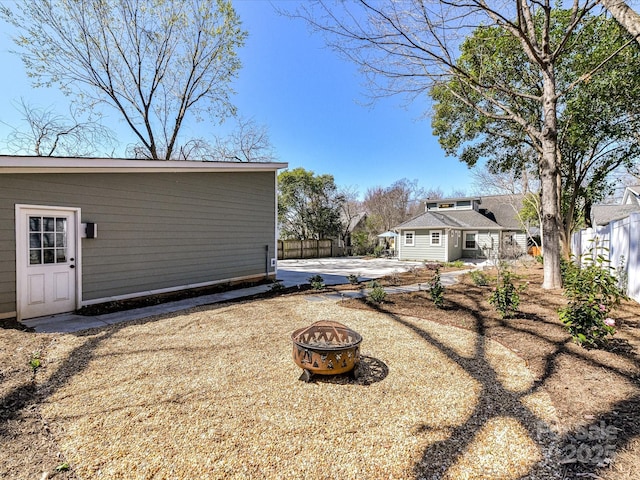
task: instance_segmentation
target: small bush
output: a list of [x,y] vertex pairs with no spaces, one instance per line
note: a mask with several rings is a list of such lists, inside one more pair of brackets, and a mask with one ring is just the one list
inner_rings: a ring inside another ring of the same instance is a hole
[[381,245],[378,245],[374,248],[373,255],[378,258],[382,257],[385,251],[385,247]]
[[383,302],[386,298],[387,294],[382,286],[376,281],[372,281],[369,285],[370,291],[368,295],[368,299],[373,302],[379,304]]
[[477,270],[474,270],[470,272],[470,277],[475,286],[488,286],[489,284],[489,278],[487,274],[481,271]]
[[488,301],[493,305],[500,314],[502,319],[511,318],[518,312],[520,303],[520,293],[526,288],[526,284],[516,287],[513,282],[513,274],[507,269],[503,267],[499,268],[498,284],[495,290],[491,295]]
[[355,274],[351,274],[347,276],[347,278],[350,283],[351,284],[355,285],[359,284],[359,276]]
[[568,262],[563,269],[564,296],[569,300],[567,305],[559,310],[559,317],[576,343],[590,347],[597,347],[606,342],[615,332],[615,322],[610,316],[611,312],[625,296],[619,288],[619,281],[612,273],[613,268],[609,266],[609,262],[599,255],[594,261],[588,253],[584,258],[582,269],[573,262]]
[[274,283],[270,285],[269,289],[270,291],[275,293],[283,291],[285,288],[282,282],[275,282]]
[[444,287],[441,282],[441,278],[440,276],[439,269],[436,269],[434,275],[432,279],[428,284],[431,299],[436,307],[441,308],[444,302]]
[[392,273],[388,275],[388,280],[391,285],[399,285],[401,282],[401,278],[399,272],[392,272]]
[[444,265],[445,267],[449,267],[460,268],[464,267],[464,262],[461,260],[455,260],[457,261],[449,262],[445,262]]
[[322,290],[326,287],[325,286],[322,276],[318,275],[315,275],[311,277],[310,276],[308,280],[311,286],[314,290]]
[[407,273],[412,274],[416,277],[418,276],[419,272],[419,270],[417,266],[410,266],[406,268]]
[[41,367],[40,352],[33,352],[31,356],[29,363],[30,368],[31,367],[32,371],[35,375],[37,369]]

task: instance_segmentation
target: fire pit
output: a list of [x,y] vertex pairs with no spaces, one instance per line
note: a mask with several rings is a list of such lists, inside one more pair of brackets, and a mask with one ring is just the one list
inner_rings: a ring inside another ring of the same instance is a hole
[[304,370],[301,379],[309,382],[313,374],[332,375],[351,372],[357,377],[357,371],[356,367],[359,361],[359,345],[362,340],[361,335],[342,324],[334,321],[318,321],[307,327],[294,331],[291,336],[293,343],[293,358],[296,364]]

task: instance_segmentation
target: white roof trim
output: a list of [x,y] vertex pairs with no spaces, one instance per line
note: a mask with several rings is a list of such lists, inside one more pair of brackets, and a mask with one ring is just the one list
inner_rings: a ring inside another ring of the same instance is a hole
[[93,158],[43,157],[13,156],[0,156],[0,174],[23,173],[140,173],[163,172],[173,173],[186,172],[241,172],[275,171],[288,167],[288,163],[262,162],[212,162],[198,161],[113,159]]

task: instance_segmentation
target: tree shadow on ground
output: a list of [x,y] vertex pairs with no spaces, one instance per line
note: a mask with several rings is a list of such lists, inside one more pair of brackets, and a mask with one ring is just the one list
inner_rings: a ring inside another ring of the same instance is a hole
[[[86,339],[83,343],[70,351],[45,382],[36,382],[35,373],[31,381],[20,384],[0,398],[0,445],[10,438],[11,433],[10,424],[19,420],[36,405],[42,404],[49,397],[58,390],[71,382],[75,377],[83,372],[95,357],[99,346],[110,339],[121,330],[135,324],[141,324],[155,321],[159,318],[152,317],[131,322],[126,322],[104,327],[77,332],[71,335]],[[77,479],[72,469],[55,471],[56,465],[65,464],[64,459],[59,452],[56,459],[56,464],[48,466],[47,478],[55,477],[68,480]],[[42,444],[39,448],[48,449],[49,445]],[[48,427],[43,423],[46,433],[49,434]],[[42,351],[43,357],[46,357],[46,351]],[[48,368],[46,363],[41,368]],[[51,436],[48,441],[54,442]],[[39,467],[46,468],[45,464]]]
[[[465,358],[435,338],[417,322],[408,320],[405,315],[390,311],[382,305],[375,308],[397,323],[415,332],[429,344],[437,348],[481,385],[481,392],[473,413],[463,424],[452,429],[446,439],[432,444],[423,452],[422,458],[415,466],[415,478],[443,478],[454,466],[491,419],[509,416],[524,426],[530,438],[541,446],[547,445],[549,457],[531,469],[524,477],[535,477],[541,470],[554,471],[564,478],[595,477],[610,465],[615,452],[623,450],[640,435],[640,396],[634,395],[615,403],[608,411],[596,416],[589,416],[588,422],[578,425],[563,433],[555,425],[548,425],[523,404],[523,398],[543,389],[560,367],[562,357],[586,363],[593,367],[621,377],[629,383],[640,386],[640,377],[630,371],[602,361],[575,345],[560,324],[531,313],[524,313],[511,320],[497,320],[486,315],[486,299],[481,292],[466,292],[471,304],[460,305],[447,299],[446,307],[450,312],[461,308],[472,315],[473,324],[465,327],[477,334],[474,355]],[[518,348],[526,349],[528,338],[544,346],[544,354],[536,361],[535,382],[527,391],[515,393],[504,388],[486,357],[486,335],[489,328],[500,329],[501,334],[494,337],[499,343],[502,335],[516,334],[523,342]],[[631,344],[623,339],[615,339],[607,350],[633,364],[636,370],[640,369],[640,364]],[[443,463],[433,464],[432,458],[445,459]],[[422,429],[426,431],[432,427],[425,424]],[[546,327],[539,329],[540,322]]]

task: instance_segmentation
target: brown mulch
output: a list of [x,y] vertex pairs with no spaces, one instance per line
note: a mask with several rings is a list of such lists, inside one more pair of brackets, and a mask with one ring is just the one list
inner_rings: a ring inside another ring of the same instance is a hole
[[[487,300],[492,290],[492,286],[478,287],[465,275],[457,285],[446,288],[444,309],[435,309],[427,292],[395,295],[377,309],[393,315],[409,315],[473,331],[502,344],[524,359],[536,379],[536,385],[550,395],[561,422],[563,470],[567,478],[636,479],[640,470],[640,325],[640,305],[633,301],[625,301],[615,313],[617,332],[606,348],[588,350],[573,343],[558,318],[557,311],[565,302],[561,291],[542,290],[542,266],[534,264],[515,267],[521,283],[529,283],[523,296],[520,312],[514,319],[501,320]],[[375,308],[370,304],[356,299],[345,303],[351,308],[368,309]],[[615,462],[602,452],[610,450],[615,452]],[[418,278],[418,282],[428,280],[428,271],[425,277]]]
[[[542,270],[538,265],[519,266],[517,272],[528,284],[517,319],[501,320],[486,300],[491,288],[474,286],[469,279],[445,289],[445,307],[437,310],[425,292],[394,295],[379,307],[361,300],[313,301],[301,294],[194,309],[177,314],[73,334],[39,334],[11,328],[7,321],[0,334],[0,478],[318,478],[587,478],[632,479],[640,469],[640,365],[638,361],[640,305],[626,302],[617,313],[618,332],[607,350],[587,350],[573,344],[557,318],[557,308],[564,302],[560,292],[540,290]],[[335,318],[363,334],[363,374],[359,379],[322,377],[309,384],[297,381],[300,371],[291,360],[289,336],[294,329],[322,318]],[[426,282],[432,273],[418,271],[382,280],[383,285]],[[28,362],[37,355],[43,364],[34,372]]]

